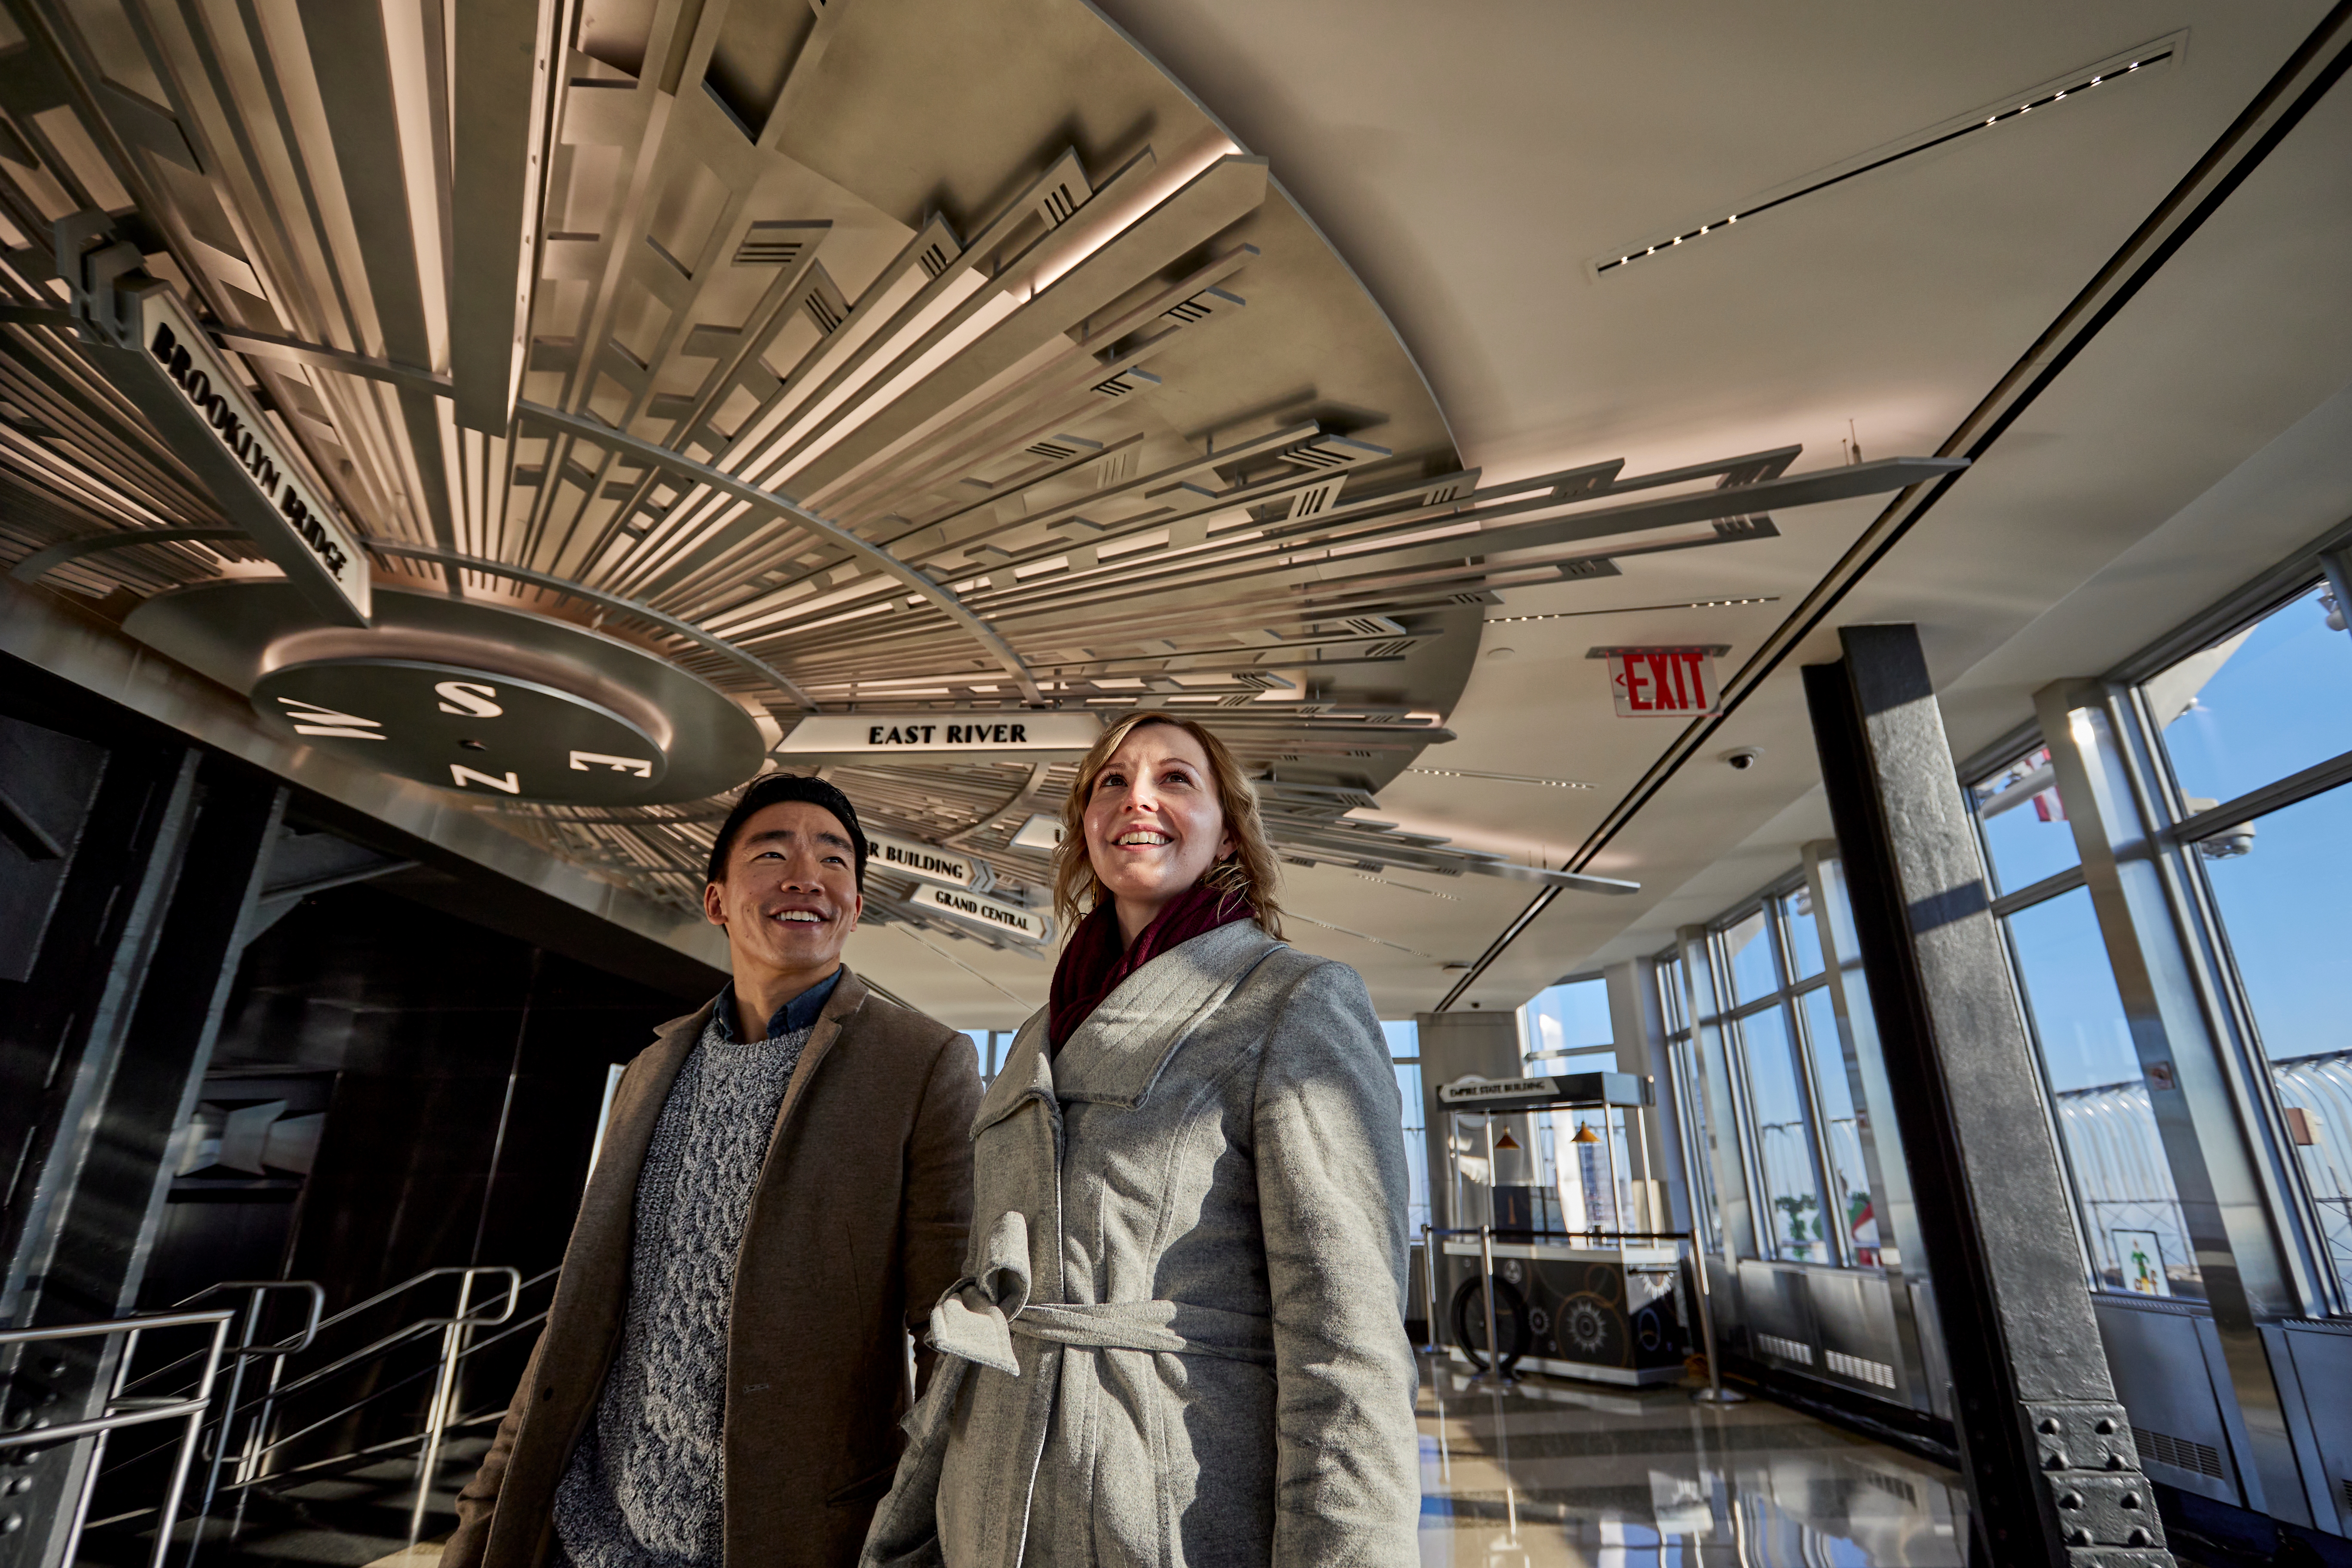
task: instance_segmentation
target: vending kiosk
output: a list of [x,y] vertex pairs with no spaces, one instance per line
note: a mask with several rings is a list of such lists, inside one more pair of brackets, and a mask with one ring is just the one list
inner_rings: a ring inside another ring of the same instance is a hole
[[1634,1177],[1634,1152],[1646,1147],[1646,1118],[1654,1102],[1652,1079],[1628,1073],[1602,1072],[1492,1081],[1472,1075],[1439,1088],[1454,1226],[1443,1234],[1433,1292],[1441,1324],[1433,1327],[1453,1356],[1486,1372],[1489,1344],[1500,1346],[1502,1366],[1622,1385],[1674,1382],[1683,1375],[1689,1317],[1683,1305],[1678,1237],[1669,1233],[1659,1183]]

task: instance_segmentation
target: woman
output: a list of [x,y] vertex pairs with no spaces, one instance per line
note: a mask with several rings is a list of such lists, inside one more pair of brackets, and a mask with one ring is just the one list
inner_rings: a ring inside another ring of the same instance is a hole
[[1055,892],[1063,921],[1074,923],[1045,1009],[1026,1021],[974,1122],[975,1201],[968,1270],[930,1317],[941,1367],[908,1425],[912,1441],[866,1543],[865,1564],[983,1568],[1417,1564],[1416,1370],[1402,1322],[1406,1179],[1398,1095],[1384,1038],[1357,973],[1280,943],[1273,867],[1250,786],[1222,743],[1193,722],[1149,712],[1115,724],[1085,757],[1065,809]]

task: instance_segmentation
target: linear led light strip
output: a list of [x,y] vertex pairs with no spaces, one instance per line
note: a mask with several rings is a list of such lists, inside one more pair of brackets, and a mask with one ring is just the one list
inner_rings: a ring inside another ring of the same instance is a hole
[[1868,173],[2006,122],[2082,92],[2122,79],[2134,72],[2176,58],[2179,47],[2177,34],[2173,39],[2152,45],[2120,67],[2094,68],[2074,76],[2063,85],[2034,91],[2014,108],[1998,110],[1888,153],[1735,211],[1720,220],[1702,224],[1696,228],[1593,264],[1594,275],[1603,276],[1702,237],[1722,231],[1744,218],[1751,218]]
[[1736,606],[1780,602],[1780,595],[1721,598],[1669,604],[1487,617],[1486,624],[1503,624],[1608,615],[1630,614],[1663,610]]
[[1572,790],[1590,791],[1598,787],[1590,783],[1504,773],[1413,767],[1403,770],[1407,773],[1431,776],[1511,783]]

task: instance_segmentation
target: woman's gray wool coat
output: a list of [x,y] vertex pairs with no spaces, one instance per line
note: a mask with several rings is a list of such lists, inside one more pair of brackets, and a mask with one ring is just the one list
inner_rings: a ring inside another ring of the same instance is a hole
[[1188,941],[1138,970],[1048,1058],[1045,1013],[1030,1017],[973,1122],[975,1206],[966,1274],[931,1312],[931,1339],[945,1356],[923,1401],[907,1420],[911,1440],[861,1559],[874,1568],[1412,1568],[1419,1563],[1416,1367],[1402,1323],[1407,1183],[1397,1089],[1387,1047],[1360,975],[1345,965],[1297,952],[1241,921]]

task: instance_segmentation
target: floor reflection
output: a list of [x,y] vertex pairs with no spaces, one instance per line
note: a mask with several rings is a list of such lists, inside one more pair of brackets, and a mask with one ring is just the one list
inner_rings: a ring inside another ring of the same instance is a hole
[[1607,1390],[1538,1377],[1505,1394],[1466,1387],[1463,1371],[1426,1357],[1420,1402],[1423,1488],[1422,1559],[1427,1568],[1696,1568],[1719,1564],[1748,1568],[1959,1568],[1965,1557],[1966,1496],[1954,1473],[1762,1400],[1720,1409],[1692,1404],[1685,1389]]

